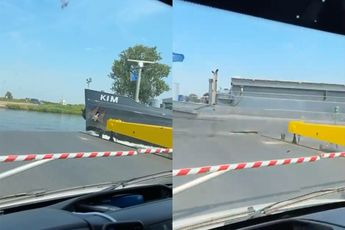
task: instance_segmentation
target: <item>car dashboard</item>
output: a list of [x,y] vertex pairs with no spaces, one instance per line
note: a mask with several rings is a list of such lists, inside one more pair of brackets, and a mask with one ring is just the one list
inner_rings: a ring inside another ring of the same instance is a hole
[[172,229],[172,191],[170,187],[163,185],[148,185],[144,186],[125,188],[120,190],[106,191],[69,199],[48,206],[4,214],[0,216],[0,229],[76,229],[80,230],[97,229]]
[[292,210],[287,211],[279,213],[246,220],[234,223],[230,223],[215,229],[227,229],[256,230],[271,230],[275,229],[288,230],[305,230],[309,229],[322,230],[338,230],[345,229],[345,202],[338,202],[336,203],[332,203],[303,208]]

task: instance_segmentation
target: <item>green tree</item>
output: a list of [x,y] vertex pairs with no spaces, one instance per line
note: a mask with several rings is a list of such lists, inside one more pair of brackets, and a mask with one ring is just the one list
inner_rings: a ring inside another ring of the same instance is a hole
[[[128,48],[120,53],[118,60],[114,60],[112,67],[111,73],[109,75],[110,78],[114,80],[111,90],[118,94],[129,97],[134,98],[135,94],[136,85],[136,81],[130,81],[130,71],[138,68],[137,63],[128,62],[127,59],[133,59],[157,62],[161,60],[161,56],[156,47],[148,47],[141,45],[136,45],[136,46]],[[169,75],[170,71],[170,66],[163,64],[157,63],[152,64],[145,64],[142,70],[140,90],[139,99],[142,103],[148,103],[152,99],[158,96],[164,92],[169,90],[169,86],[165,83],[164,79]]]
[[196,94],[192,93],[188,96],[189,101],[194,102],[200,102],[200,100]]
[[11,100],[13,99],[13,96],[11,92],[7,91],[5,95],[5,98]]

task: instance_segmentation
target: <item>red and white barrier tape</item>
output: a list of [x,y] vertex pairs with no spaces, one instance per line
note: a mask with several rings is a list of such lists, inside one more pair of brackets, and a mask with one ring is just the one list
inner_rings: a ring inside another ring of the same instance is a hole
[[36,154],[14,155],[10,155],[0,156],[0,162],[11,162],[30,161],[34,160],[53,159],[74,159],[89,158],[108,157],[112,157],[131,156],[141,154],[164,153],[172,153],[174,149],[156,148],[149,148],[147,149],[138,149],[137,151],[133,150],[127,151],[118,151],[96,152],[88,152],[66,153],[58,153]]
[[312,156],[310,157],[306,157],[292,158],[272,160],[241,163],[227,164],[212,166],[207,166],[192,168],[185,168],[173,170],[173,176],[183,176],[199,174],[215,172],[222,171],[228,171],[246,169],[251,168],[255,168],[275,166],[282,165],[297,164],[309,162],[314,162],[320,160],[320,156]]
[[322,153],[320,154],[321,158],[334,158],[341,157],[345,157],[345,152],[335,152],[331,153]]
[[145,149],[138,149],[137,151],[142,154],[160,153],[172,153],[173,151],[173,149],[171,148],[166,149],[164,148],[147,148]]

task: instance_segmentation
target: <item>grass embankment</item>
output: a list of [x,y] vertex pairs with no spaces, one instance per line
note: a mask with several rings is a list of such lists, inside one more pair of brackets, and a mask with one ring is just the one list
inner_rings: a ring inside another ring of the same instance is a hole
[[7,102],[17,102],[24,103],[28,101],[25,99],[13,99],[15,98],[11,99],[8,99],[4,97],[0,97],[0,101]]
[[64,105],[56,103],[46,102],[45,104],[41,104],[37,105],[29,103],[19,103],[21,104],[15,103],[10,103],[6,104],[6,108],[16,110],[23,110],[41,112],[53,113],[68,114],[80,115],[82,114],[82,110],[85,106],[80,104],[74,105],[70,104]]

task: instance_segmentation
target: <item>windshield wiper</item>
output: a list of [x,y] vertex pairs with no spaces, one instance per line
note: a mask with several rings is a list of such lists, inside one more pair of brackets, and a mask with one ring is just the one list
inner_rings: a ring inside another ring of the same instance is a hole
[[103,190],[101,191],[108,191],[116,189],[120,187],[125,187],[128,185],[143,182],[147,181],[164,177],[172,177],[172,171],[168,170],[170,171],[164,171],[157,173],[152,174],[134,178],[128,179],[130,180],[125,180],[117,182],[110,186],[111,187],[106,188]]
[[249,219],[267,215],[274,212],[286,207],[299,203],[312,199],[319,197],[324,196],[335,193],[343,192],[345,191],[345,187],[341,187],[337,188],[333,188],[320,190],[312,192],[299,196],[282,201],[279,201],[257,210],[255,210],[251,207],[247,209],[252,210],[250,216],[249,214]]
[[26,192],[14,194],[2,196],[1,195],[0,200],[7,199],[12,199],[24,197],[37,197],[43,195],[48,191],[43,189],[41,190],[37,190],[29,192]]

